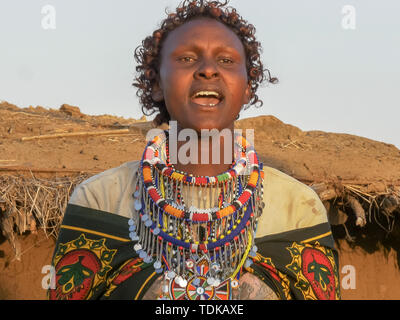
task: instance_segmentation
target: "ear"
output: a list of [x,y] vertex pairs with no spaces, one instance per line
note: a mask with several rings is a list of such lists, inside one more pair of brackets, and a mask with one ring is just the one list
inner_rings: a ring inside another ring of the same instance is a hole
[[157,102],[160,102],[164,100],[163,92],[161,87],[159,83],[159,81],[156,81],[153,86],[152,91],[152,99]]

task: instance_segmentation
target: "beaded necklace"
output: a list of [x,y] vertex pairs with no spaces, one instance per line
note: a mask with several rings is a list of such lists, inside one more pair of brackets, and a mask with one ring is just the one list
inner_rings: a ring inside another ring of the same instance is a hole
[[234,162],[226,172],[216,176],[194,176],[175,169],[169,162],[167,130],[146,145],[137,175],[137,182],[134,196],[134,213],[129,222],[130,238],[136,242],[134,249],[145,263],[152,263],[156,272],[164,275],[161,299],[171,299],[208,300],[213,299],[226,300],[232,298],[232,290],[238,289],[238,282],[242,267],[250,265],[252,261],[249,257],[255,256],[257,248],[254,244],[257,222],[263,208],[263,173],[262,166],[254,149],[242,136],[235,134]]

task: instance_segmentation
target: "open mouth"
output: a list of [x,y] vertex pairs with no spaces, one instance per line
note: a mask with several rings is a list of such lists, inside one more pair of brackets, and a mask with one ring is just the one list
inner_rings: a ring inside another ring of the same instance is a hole
[[199,105],[213,107],[219,104],[223,99],[223,97],[219,92],[210,90],[212,91],[200,90],[202,91],[197,91],[191,98],[193,102]]

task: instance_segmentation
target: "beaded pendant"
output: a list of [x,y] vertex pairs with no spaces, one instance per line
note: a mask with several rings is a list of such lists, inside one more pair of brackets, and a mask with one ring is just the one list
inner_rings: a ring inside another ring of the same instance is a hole
[[230,298],[231,290],[231,279],[228,279],[222,282],[217,278],[221,268],[218,263],[211,263],[206,255],[205,255],[198,259],[192,257],[186,261],[186,268],[189,272],[189,276],[188,279],[184,279],[183,277],[176,275],[174,271],[167,272],[164,280],[163,291],[161,299],[182,300],[227,300]]
[[176,170],[168,162],[167,131],[149,142],[144,151],[137,177],[136,190],[134,194],[134,213],[129,222],[130,238],[136,242],[134,249],[146,263],[152,263],[157,273],[164,273],[163,299],[230,299],[231,290],[237,286],[241,268],[252,263],[251,257],[256,255],[257,248],[254,243],[257,221],[264,207],[262,186],[263,178],[262,166],[253,147],[241,136],[235,135],[235,160],[229,170],[215,177],[192,176]]

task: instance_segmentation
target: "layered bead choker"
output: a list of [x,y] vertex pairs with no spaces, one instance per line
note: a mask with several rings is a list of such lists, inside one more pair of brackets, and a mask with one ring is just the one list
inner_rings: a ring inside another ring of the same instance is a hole
[[152,263],[157,273],[164,274],[161,299],[179,299],[202,300],[218,299],[223,300],[232,299],[232,291],[238,287],[242,267],[251,265],[251,256],[255,256],[257,249],[254,242],[258,219],[263,209],[263,169],[254,148],[240,135],[234,135],[234,160],[228,171],[216,176],[195,176],[178,171],[169,163],[168,146],[168,132],[166,131],[147,143],[137,174],[137,182],[134,197],[134,213],[129,222],[130,238],[137,242],[133,247],[145,263]]

